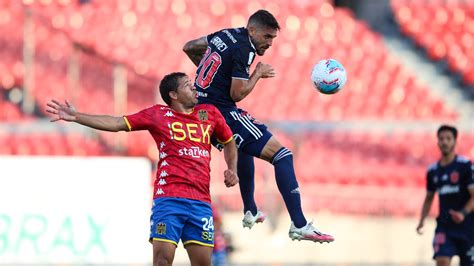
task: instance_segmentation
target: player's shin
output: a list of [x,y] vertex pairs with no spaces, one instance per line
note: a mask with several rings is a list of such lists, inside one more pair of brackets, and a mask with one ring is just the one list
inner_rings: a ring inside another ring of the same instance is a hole
[[243,201],[244,209],[244,213],[250,211],[253,215],[257,215],[257,208],[254,197],[254,191],[255,187],[254,180],[254,160],[252,156],[241,152],[239,152],[238,156],[237,171],[239,178],[239,183],[241,196]]
[[301,204],[301,200],[299,187],[296,178],[294,170],[292,153],[288,149],[283,147],[275,153],[273,157],[271,162],[274,166],[275,170],[275,175],[278,188],[283,198],[291,218],[295,226],[298,228],[304,227],[307,223],[302,211]]

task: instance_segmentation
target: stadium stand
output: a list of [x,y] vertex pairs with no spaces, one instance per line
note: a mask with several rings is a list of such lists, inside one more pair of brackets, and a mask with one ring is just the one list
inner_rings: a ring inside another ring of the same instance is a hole
[[[193,74],[195,68],[180,49],[187,40],[222,28],[244,26],[248,15],[258,8],[265,8],[274,13],[283,27],[273,47],[262,60],[275,66],[277,78],[262,81],[250,97],[241,106],[265,122],[366,121],[391,121],[456,122],[457,112],[446,106],[442,99],[433,95],[428,85],[417,81],[416,76],[404,68],[385,48],[381,37],[343,8],[334,9],[327,1],[255,1],[248,3],[241,1],[218,1],[210,7],[208,1],[94,1],[82,5],[77,1],[60,0],[40,1],[26,0],[21,1],[1,1],[0,6],[0,86],[5,95],[13,86],[22,86],[24,67],[22,61],[23,34],[21,30],[30,10],[34,29],[34,98],[40,110],[51,97],[61,99],[70,98],[81,111],[99,113],[114,113],[113,76],[117,64],[127,68],[128,101],[125,110],[129,114],[155,102],[156,82],[166,73],[178,70]],[[328,192],[324,205],[335,211],[372,213],[415,214],[415,206],[409,202],[403,202],[404,209],[397,208],[397,201],[380,200],[385,189],[403,195],[424,186],[424,172],[428,163],[434,160],[437,153],[433,133],[369,132],[315,132],[298,135],[280,133],[294,152],[297,172],[301,181],[309,187],[325,186],[330,191],[336,187],[349,197],[358,191],[373,198],[368,201],[355,199],[347,209],[331,200]],[[435,10],[437,19],[430,21],[425,13],[414,17],[413,10],[419,4],[412,1],[394,1],[394,8],[403,30],[428,48],[430,54],[434,59],[447,58],[453,68],[462,72],[467,83],[474,82],[472,68],[468,63],[473,54],[461,46],[472,39],[458,32],[472,29],[472,18],[466,15],[473,10],[460,10],[459,5],[443,6],[436,0],[425,12]],[[0,154],[25,155],[107,155],[117,153],[112,149],[117,140],[106,133],[95,139],[80,134],[40,133],[24,135],[9,132],[0,134]],[[340,93],[329,96],[316,93],[309,80],[309,72],[316,58],[338,58],[350,74],[346,89]],[[125,140],[125,153],[132,156],[146,156],[153,160],[157,159],[156,146],[144,133]],[[9,123],[44,118],[44,113],[24,115],[17,105],[0,98],[0,122]],[[474,157],[474,135],[470,134],[461,142],[460,152]],[[71,58],[76,58],[79,69],[78,84],[71,84]],[[441,23],[443,30],[418,36],[421,28],[432,28],[429,23]],[[256,176],[261,180],[266,175],[259,162]],[[443,37],[446,29],[456,27],[456,32]],[[453,52],[446,48],[460,40]],[[432,44],[439,37],[446,41],[439,44]],[[201,16],[209,9],[213,16]],[[458,23],[463,15],[467,23]]]
[[[296,121],[352,119],[357,118],[403,120],[433,120],[440,119],[453,121],[457,114],[445,106],[441,100],[430,94],[426,84],[421,84],[393,58],[387,52],[380,37],[369,29],[364,23],[356,20],[347,9],[335,9],[325,1],[311,1],[272,10],[281,22],[283,29],[268,56],[261,59],[274,65],[279,74],[277,78],[262,82],[261,88],[255,90],[254,95],[243,102],[243,106],[263,120],[291,120]],[[36,2],[26,7],[31,9],[38,29],[43,38],[38,38],[39,54],[41,54],[41,40],[57,40],[46,44],[48,49],[51,45],[57,46],[53,55],[49,49],[49,56],[60,60],[68,57],[72,46],[65,47],[68,39],[111,61],[125,64],[138,75],[157,79],[165,73],[178,69],[193,73],[194,68],[181,51],[181,47],[190,36],[198,37],[212,30],[233,26],[244,26],[249,12],[241,12],[246,9],[240,1],[222,2],[213,12],[220,14],[231,12],[233,16],[208,17],[216,21],[199,20],[203,2],[197,1],[160,1],[141,5],[137,2],[94,2],[82,5],[76,3],[64,4],[68,1],[49,1],[49,5]],[[338,57],[351,75],[347,86],[353,89],[330,97],[314,93],[306,74],[315,62],[307,59],[309,54],[313,58]],[[79,98],[96,99],[98,111],[111,110],[110,101],[111,85],[100,82],[105,76],[95,77],[83,75],[96,85],[83,85]],[[154,88],[151,84],[145,93],[130,89],[129,105],[138,107],[153,95]],[[61,77],[50,80],[46,84],[65,84],[65,73],[58,73]],[[109,74],[111,66],[95,62],[94,67]],[[271,101],[256,102],[260,99],[274,98],[278,94],[278,105]],[[174,23],[178,25],[180,35],[172,32]],[[12,19],[12,23],[20,24],[21,20]],[[81,62],[82,66],[88,69],[88,63]],[[65,66],[59,67],[60,71],[66,72]],[[95,101],[88,100],[88,104],[93,106]],[[354,40],[358,42],[357,46],[352,45]],[[102,17],[111,18],[103,22]],[[109,93],[99,93],[105,89]],[[37,95],[45,95],[39,91]],[[61,65],[67,62],[57,62]]]
[[392,0],[392,5],[396,19],[400,26],[402,32],[414,40],[415,43],[421,47],[425,48],[429,57],[434,60],[445,60],[451,70],[460,74],[464,82],[469,85],[474,85],[474,67],[470,63],[474,58],[474,53],[472,47],[474,40],[474,8],[471,1],[433,1],[429,0],[417,1]]

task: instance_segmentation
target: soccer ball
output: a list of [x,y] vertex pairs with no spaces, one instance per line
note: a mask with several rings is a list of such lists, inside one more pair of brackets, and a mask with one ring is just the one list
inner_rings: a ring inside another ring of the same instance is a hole
[[346,72],[342,64],[337,61],[333,59],[327,59],[319,61],[312,69],[311,77],[314,87],[322,93],[325,94],[333,94],[337,92],[342,89],[345,84],[347,79]]

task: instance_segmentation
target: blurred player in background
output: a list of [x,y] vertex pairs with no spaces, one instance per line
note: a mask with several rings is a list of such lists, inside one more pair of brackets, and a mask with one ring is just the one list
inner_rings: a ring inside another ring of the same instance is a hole
[[248,73],[256,55],[262,56],[271,45],[280,27],[274,16],[266,10],[260,10],[250,16],[246,28],[225,29],[191,41],[185,44],[183,50],[198,68],[195,83],[198,93],[200,103],[212,104],[220,110],[233,132],[236,143],[239,149],[238,164],[239,185],[244,206],[244,213],[243,226],[250,228],[257,222],[263,222],[265,215],[258,210],[254,198],[254,164],[253,157],[257,157],[267,161],[274,165],[277,186],[284,200],[291,219],[289,235],[293,240],[309,240],[319,242],[330,242],[334,240],[332,236],[322,233],[314,227],[312,223],[308,223],[302,211],[300,193],[293,166],[293,157],[291,151],[281,145],[275,137],[268,131],[266,126],[254,118],[244,110],[237,108],[236,103],[242,100],[251,93],[259,79],[275,77],[275,71],[271,65],[259,62],[252,74]]
[[153,245],[153,265],[172,265],[177,245],[181,238],[188,253],[192,265],[211,265],[211,258],[214,242],[214,231],[210,195],[210,165],[211,135],[221,142],[224,146],[224,156],[228,168],[224,173],[226,187],[233,186],[239,182],[236,174],[237,150],[231,132],[220,112],[211,105],[197,105],[196,91],[191,80],[183,73],[176,72],[165,76],[160,83],[160,93],[166,105],[154,105],[135,114],[118,117],[85,114],[77,111],[67,101],[64,105],[53,99],[48,105],[47,111],[55,116],[54,121],[62,120],[79,124],[100,130],[117,132],[122,131],[148,130],[154,139],[160,152],[157,175],[154,186],[154,198],[151,219],[150,240]]
[[473,166],[471,161],[456,154],[455,149],[457,137],[457,129],[448,125],[443,125],[437,130],[438,146],[441,152],[441,159],[429,167],[427,174],[427,193],[423,204],[421,216],[419,223],[417,227],[417,232],[421,235],[425,219],[429,213],[435,193],[437,192],[439,196],[439,215],[437,218],[437,225],[433,242],[434,252],[434,257],[437,266],[449,266],[451,263],[451,258],[457,254],[460,258],[460,266],[474,266],[474,213],[474,185]]
[[222,215],[219,209],[215,203],[212,206],[214,226],[214,247],[212,257],[212,266],[223,266],[227,265],[227,260],[228,256],[227,251],[227,243],[225,238],[223,226]]

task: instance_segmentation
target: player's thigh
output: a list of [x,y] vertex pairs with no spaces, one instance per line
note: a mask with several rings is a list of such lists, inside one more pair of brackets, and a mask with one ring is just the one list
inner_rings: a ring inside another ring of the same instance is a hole
[[153,266],[165,266],[172,265],[174,259],[176,247],[178,247],[174,244],[169,242],[165,242],[157,240],[153,240],[152,242],[153,246]]
[[243,110],[239,109],[239,110],[226,113],[224,115],[227,123],[232,130],[234,137],[235,142],[239,150],[249,155],[256,157],[260,157],[262,151],[264,147],[272,136],[265,125],[251,116],[250,114]]
[[435,259],[438,266],[443,265],[449,265],[452,257],[458,254],[458,252],[456,243],[456,239],[448,233],[448,231],[438,227],[435,232],[435,235],[433,240],[433,244],[434,254],[433,259]]
[[435,258],[436,262],[436,266],[450,266],[451,260],[451,258],[449,257],[440,256]]
[[184,229],[186,220],[189,216],[187,211],[188,207],[186,199],[174,198],[158,198],[153,201],[152,213],[150,220],[150,235],[149,237],[153,244],[155,241],[173,244],[177,246]]
[[183,245],[187,246],[189,244],[196,244],[209,247],[214,247],[214,225],[212,211],[210,204],[208,203],[195,200],[189,200],[193,202],[188,206],[188,218],[186,221],[181,238]]
[[211,259],[212,255],[213,247],[200,245],[198,244],[191,243],[186,245],[185,246],[192,266],[210,266],[211,264]]

